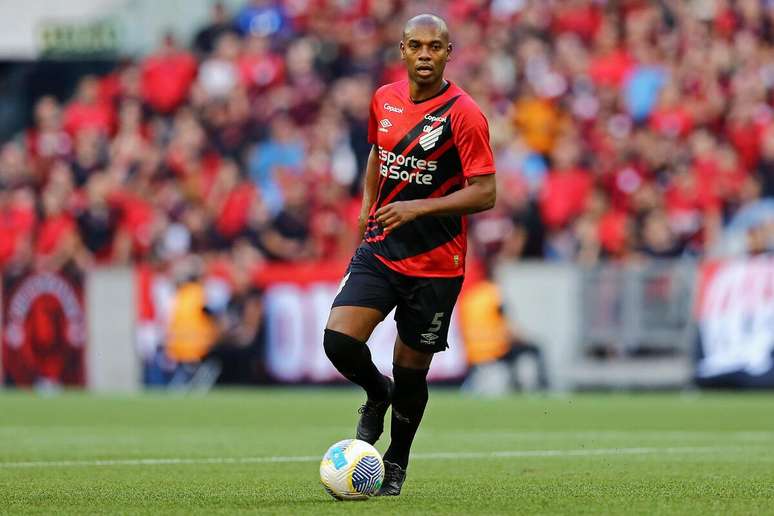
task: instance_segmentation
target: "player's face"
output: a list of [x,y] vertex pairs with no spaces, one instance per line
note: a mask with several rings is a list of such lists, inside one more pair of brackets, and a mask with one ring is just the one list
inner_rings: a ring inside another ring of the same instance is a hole
[[411,29],[405,36],[400,45],[402,59],[406,62],[409,78],[413,82],[420,85],[431,85],[441,81],[446,63],[452,50],[452,46],[445,35],[435,27],[427,26],[420,26]]

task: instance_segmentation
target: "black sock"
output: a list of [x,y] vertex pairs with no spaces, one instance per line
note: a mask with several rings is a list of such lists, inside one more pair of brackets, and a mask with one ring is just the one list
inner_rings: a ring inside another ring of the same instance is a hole
[[369,348],[365,343],[347,335],[333,330],[325,329],[324,336],[324,347],[326,354],[332,363],[341,374],[354,383],[361,386],[367,393],[369,400],[377,401],[386,400],[388,396],[388,381],[378,370],[372,361]]
[[428,398],[428,390],[426,378],[429,369],[412,369],[394,365],[393,370],[395,385],[392,402],[391,435],[391,443],[384,455],[384,460],[397,464],[404,468],[407,467],[411,445],[422,418]]

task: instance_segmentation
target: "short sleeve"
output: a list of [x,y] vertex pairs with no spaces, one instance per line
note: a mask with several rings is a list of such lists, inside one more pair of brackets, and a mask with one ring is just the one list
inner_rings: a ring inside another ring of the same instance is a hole
[[463,174],[466,178],[475,176],[495,173],[495,168],[493,155],[489,141],[489,127],[486,118],[477,106],[472,102],[468,105],[464,106],[452,116],[452,135],[461,161]]
[[376,94],[373,95],[370,105],[369,114],[368,128],[367,139],[368,143],[375,145],[377,144],[377,126],[376,103]]

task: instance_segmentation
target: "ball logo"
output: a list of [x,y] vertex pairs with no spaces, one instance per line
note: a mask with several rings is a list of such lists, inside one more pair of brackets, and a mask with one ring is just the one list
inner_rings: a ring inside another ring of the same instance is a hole
[[404,110],[403,108],[393,106],[385,102],[383,106],[383,108],[387,111],[394,112],[392,113],[402,114]]

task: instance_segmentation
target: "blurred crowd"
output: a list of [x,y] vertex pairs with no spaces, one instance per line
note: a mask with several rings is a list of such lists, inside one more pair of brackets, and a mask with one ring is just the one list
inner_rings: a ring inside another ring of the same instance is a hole
[[265,263],[347,259],[360,238],[355,232],[363,171],[369,148],[366,138],[369,99],[376,86],[406,77],[397,46],[404,22],[418,12],[436,12],[448,19],[454,48],[446,76],[468,90],[489,117],[500,192],[496,208],[472,219],[472,252],[481,257],[545,258],[592,264],[601,259],[632,260],[714,253],[721,247],[723,227],[741,227],[742,247],[750,252],[766,252],[774,239],[767,197],[774,194],[774,125],[771,118],[774,82],[774,2],[763,0],[460,0],[453,2],[406,2],[398,0],[254,0],[233,13],[215,2],[209,22],[187,43],[167,33],[154,53],[123,62],[108,76],[83,76],[72,99],[41,98],[37,102],[32,126],[0,149],[0,266],[49,269],[135,262],[161,268],[195,255],[207,267],[230,267],[228,274],[249,277]]

